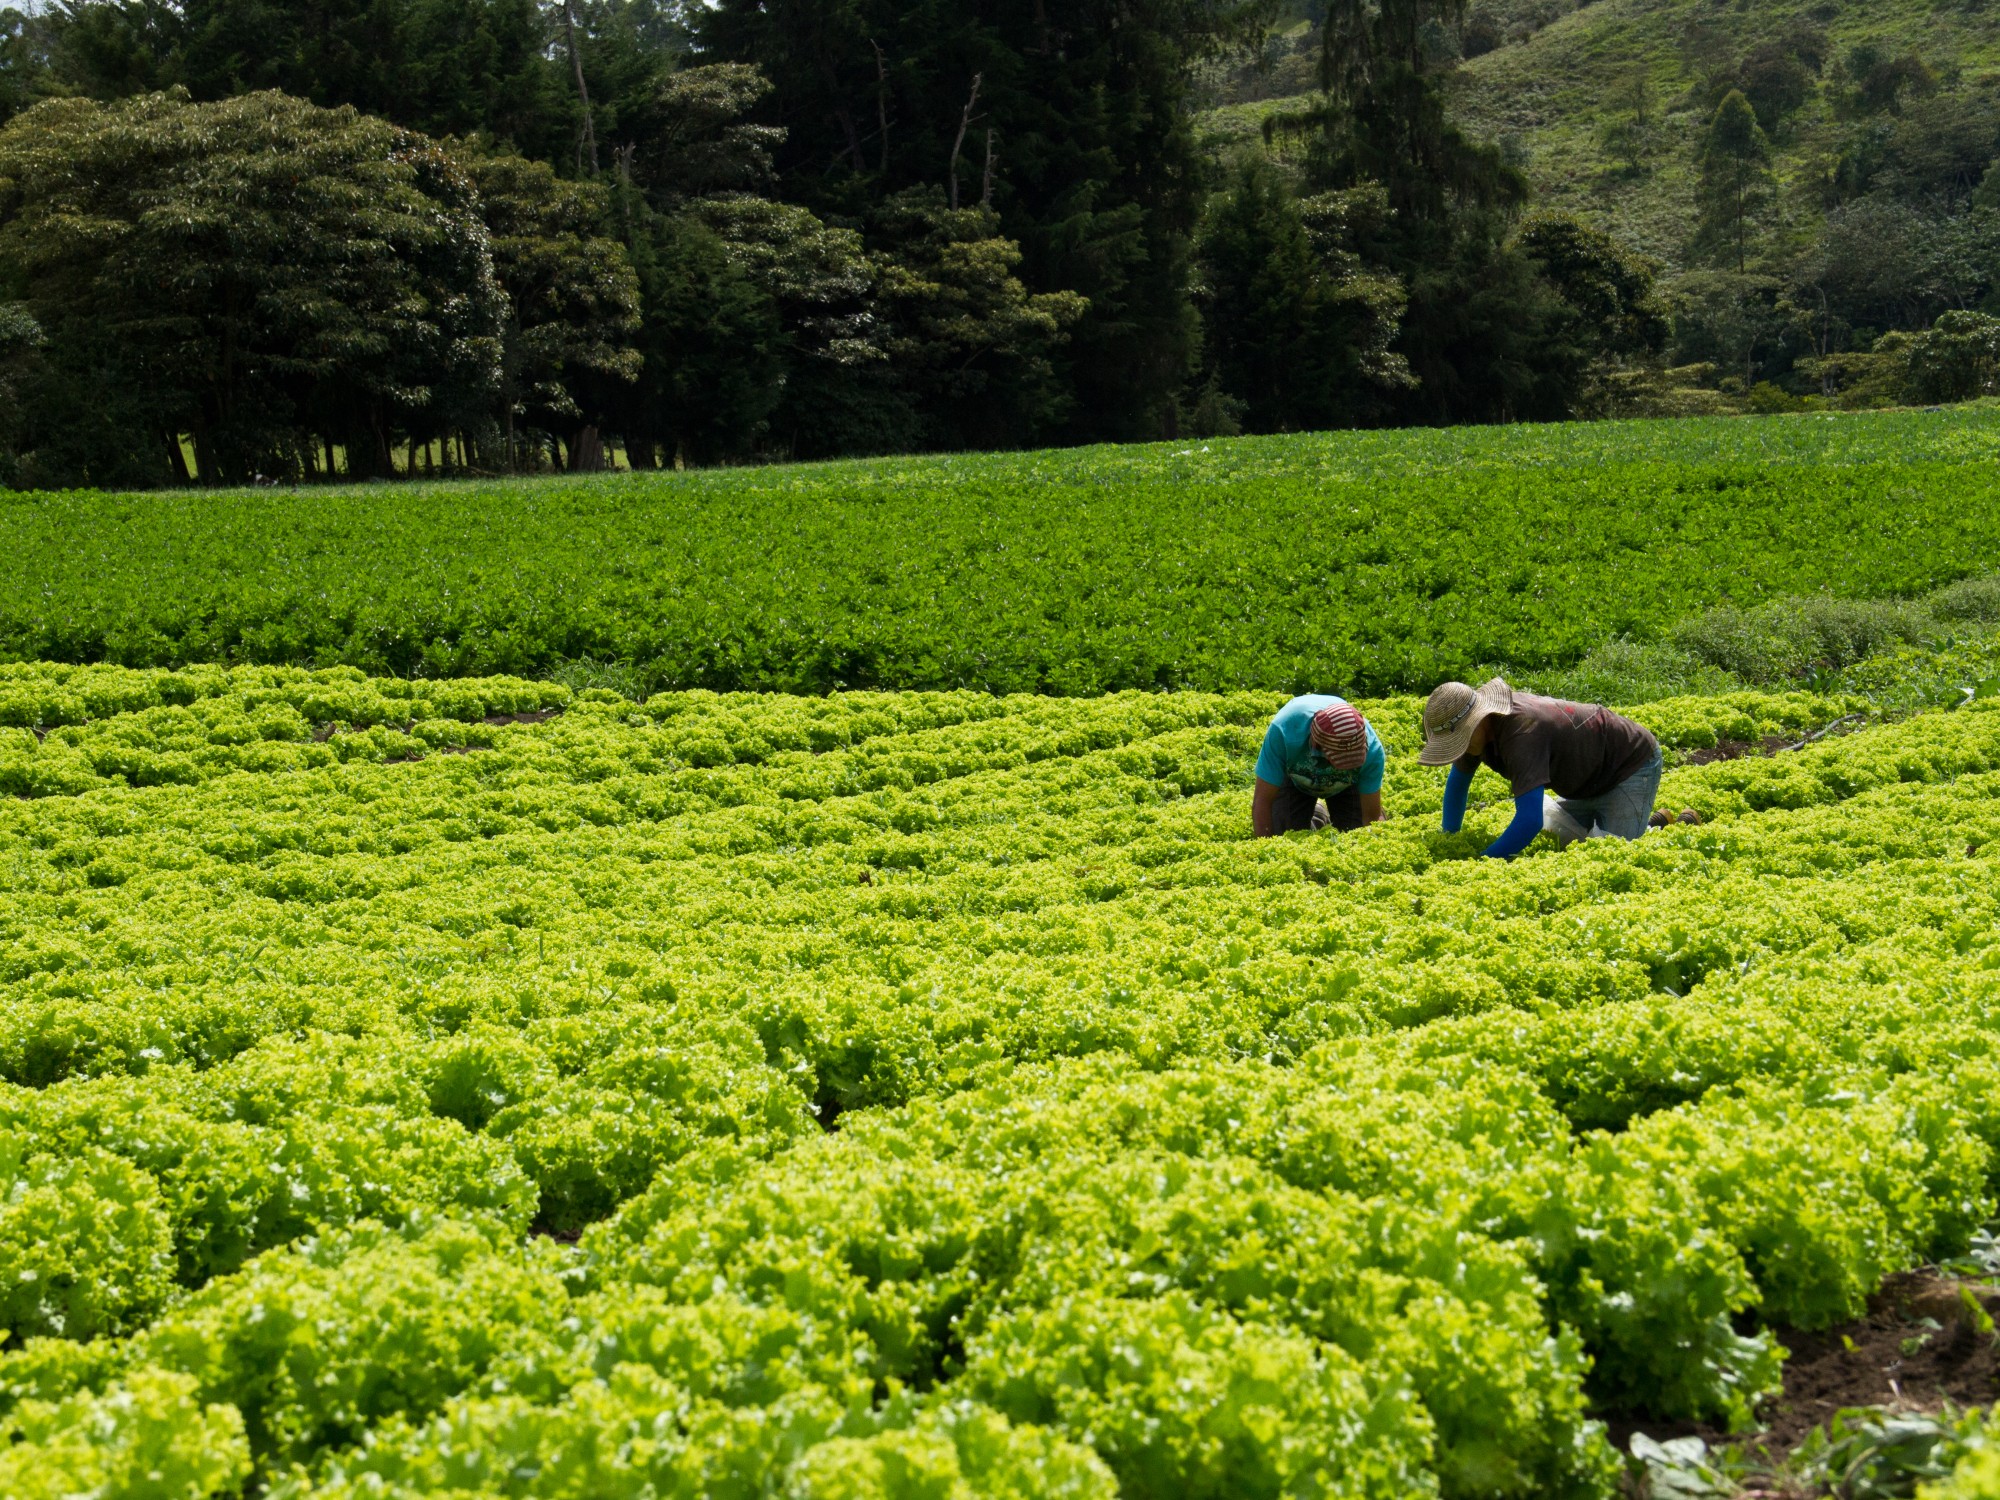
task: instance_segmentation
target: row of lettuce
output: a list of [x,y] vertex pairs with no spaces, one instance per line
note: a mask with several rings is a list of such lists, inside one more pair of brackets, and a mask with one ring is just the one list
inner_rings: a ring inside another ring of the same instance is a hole
[[[1244,790],[1269,695],[998,700],[973,694],[552,699],[545,684],[451,684],[454,700],[339,673],[154,674],[15,668],[11,692],[61,691],[98,709],[17,749],[81,766],[68,790],[0,804],[0,1175],[0,1398],[14,1443],[0,1453],[5,1493],[350,1496],[966,1495],[1609,1496],[1619,1480],[1603,1417],[1744,1419],[1780,1377],[1783,1331],[1853,1317],[1885,1274],[1959,1249],[1992,1214],[2000,1173],[1999,710],[1985,702],[1758,758],[1671,769],[1663,796],[1707,822],[1496,866],[1463,858],[1508,812],[1499,787],[1457,839],[1436,834],[1437,776],[1413,765],[1414,702],[1369,704],[1392,749],[1388,824],[1342,839],[1247,840]],[[1828,723],[1845,700],[1746,695],[1640,706],[1676,753]],[[476,754],[309,760],[351,730],[430,723],[483,731]],[[138,753],[195,757],[190,775],[133,774]],[[482,722],[561,707],[543,723]]]
[[1419,690],[1495,661],[1526,671],[1565,668],[1614,637],[1653,641],[1710,606],[1800,595],[1914,596],[1988,568],[2000,542],[1991,459],[1999,415],[1976,409],[1821,419],[1606,424],[1601,430],[1303,435],[1226,443],[1005,454],[861,464],[342,491],[246,490],[219,508],[203,497],[70,493],[0,496],[0,656],[151,667],[209,660],[354,667],[406,676],[543,675],[590,663],[646,690],[970,689],[1084,695],[1127,689],[1309,689],[1337,662],[1356,691]]

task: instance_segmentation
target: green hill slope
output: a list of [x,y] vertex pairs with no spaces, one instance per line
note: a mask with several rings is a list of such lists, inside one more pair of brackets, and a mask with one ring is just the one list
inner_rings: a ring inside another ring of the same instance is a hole
[[[1855,138],[1891,115],[1893,107],[1870,111],[1860,100],[1866,68],[1916,54],[1944,96],[1990,95],[2000,88],[2000,12],[1954,0],[1774,0],[1726,5],[1710,0],[1600,0],[1571,9],[1573,0],[1501,0],[1474,7],[1460,44],[1473,53],[1454,71],[1449,86],[1453,111],[1476,134],[1500,142],[1528,173],[1539,205],[1603,226],[1671,271],[1687,263],[1698,140],[1721,88],[1759,48],[1781,48],[1795,38],[1820,54],[1804,101],[1771,132],[1780,195],[1774,219],[1779,235],[1806,237],[1821,219],[1820,185]],[[1298,23],[1290,20],[1264,66],[1203,120],[1204,137],[1219,155],[1258,139],[1265,116],[1306,103],[1306,95],[1274,99],[1255,79],[1295,79],[1303,42]]]
[[[2000,80],[2000,12],[1919,0],[1767,0],[1725,7],[1702,0],[1600,0],[1569,13],[1526,38],[1466,62],[1452,95],[1458,115],[1478,133],[1500,140],[1521,154],[1542,203],[1596,221],[1668,267],[1681,263],[1691,222],[1695,144],[1713,106],[1704,82],[1757,50],[1801,31],[1825,39],[1825,69],[1804,105],[1772,134],[1781,193],[1780,212],[1794,230],[1817,215],[1812,184],[1824,178],[1861,122],[1839,118],[1839,101],[1862,83],[1856,63],[1870,47],[1883,59],[1915,51],[1945,87],[1988,91]],[[1615,126],[1635,126],[1637,151],[1623,160],[1605,139]]]

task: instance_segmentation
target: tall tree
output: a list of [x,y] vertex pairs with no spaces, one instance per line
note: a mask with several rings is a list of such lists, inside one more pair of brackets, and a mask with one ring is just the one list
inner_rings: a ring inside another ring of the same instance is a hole
[[1381,419],[1387,394],[1410,383],[1405,360],[1390,351],[1405,300],[1397,279],[1365,270],[1351,246],[1357,228],[1372,226],[1388,209],[1380,188],[1362,188],[1298,203],[1281,174],[1263,158],[1253,158],[1241,165],[1231,190],[1212,202],[1198,246],[1209,359],[1218,386],[1244,405],[1244,424],[1253,431],[1274,431],[1347,426]]
[[144,422],[163,475],[180,462],[179,434],[191,432],[205,483],[301,473],[340,443],[352,474],[387,472],[395,435],[466,424],[489,408],[498,378],[503,307],[472,182],[436,143],[347,109],[327,111],[274,92],[203,105],[171,92],[109,104],[71,98],[38,104],[0,130],[0,263],[53,346],[116,351],[108,376]]
[[666,215],[634,201],[628,192],[623,209],[626,239],[642,288],[642,320],[635,341],[644,361],[636,382],[611,393],[611,418],[636,466],[718,463],[754,455],[764,447],[788,384],[789,356],[780,306],[724,239],[693,214]]
[[1511,247],[1535,268],[1538,288],[1548,299],[1529,363],[1538,387],[1523,409],[1562,416],[1574,415],[1592,391],[1603,392],[1605,379],[1614,371],[1663,348],[1668,330],[1666,318],[1655,299],[1655,268],[1630,253],[1609,235],[1559,215],[1535,215],[1519,229]]
[[1577,339],[1595,356],[1635,356],[1658,351],[1666,336],[1665,318],[1653,298],[1657,269],[1624,248],[1611,235],[1559,215],[1537,214],[1521,227],[1514,244],[1534,261],[1544,281],[1574,313]]
[[547,165],[512,156],[473,157],[470,167],[490,237],[495,273],[509,304],[503,336],[502,393],[511,465],[517,422],[563,435],[571,468],[598,468],[601,450],[597,433],[604,414],[603,385],[632,382],[643,364],[631,341],[640,324],[640,285],[624,247],[609,235],[609,191],[599,185],[564,181]]
[[987,0],[793,0],[779,7],[754,0],[719,0],[696,27],[704,54],[758,65],[776,85],[767,118],[788,131],[777,161],[787,191],[817,212],[860,220],[872,205],[913,187],[948,190],[956,171],[961,197],[995,209],[1000,235],[1020,244],[1022,281],[1033,292],[1075,291],[1090,303],[1058,365],[1077,396],[1073,415],[1056,436],[1119,438],[1164,432],[1199,347],[1189,287],[1191,245],[1203,188],[1189,109],[1191,63],[1261,31],[1271,0],[1080,0],[1064,5]]
[[1526,182],[1495,147],[1472,140],[1449,119],[1439,87],[1432,36],[1461,20],[1464,0],[1332,0],[1323,32],[1319,99],[1312,108],[1274,121],[1272,128],[1306,134],[1306,183],[1321,192],[1380,184],[1392,211],[1358,241],[1366,262],[1402,282],[1408,298],[1396,347],[1406,358],[1415,382],[1394,404],[1394,419],[1445,422],[1562,414],[1533,364],[1554,301],[1529,260],[1507,243],[1512,221],[1527,196]]
[[2000,318],[1969,310],[1956,310],[1942,314],[1932,329],[1918,336],[1910,345],[1908,387],[1912,399],[1933,403],[1962,401],[2000,393]]
[[1755,217],[1769,201],[1771,186],[1771,146],[1746,96],[1739,90],[1731,90],[1720,103],[1703,137],[1699,157],[1698,203],[1700,215],[1696,241],[1713,256],[1732,265],[1739,275],[1745,273]]
[[998,233],[998,215],[985,206],[950,207],[936,190],[915,189],[896,196],[871,218],[870,234],[894,248],[877,257],[876,305],[887,330],[885,347],[898,385],[920,415],[922,443],[934,447],[1002,447],[1023,445],[1065,415],[1069,397],[1055,376],[1053,360],[1088,309],[1084,298],[1072,292],[1031,294],[1015,274],[1022,251]]
[[[0,303],[0,454],[18,453],[20,446],[22,387],[25,369],[37,356],[46,342],[40,326],[24,306],[14,303]],[[11,483],[14,476],[8,474],[1,482]]]
[[1463,18],[1465,0],[1332,0],[1322,34],[1320,78],[1323,100],[1303,118],[1312,128],[1309,174],[1331,187],[1376,180],[1388,190],[1391,208],[1421,232],[1438,234],[1460,210],[1512,209],[1526,200],[1526,182],[1495,148],[1472,140],[1450,120],[1435,76],[1436,60],[1430,41],[1434,29],[1455,27]]
[[647,192],[657,206],[671,210],[697,198],[728,193],[757,193],[773,184],[773,155],[785,139],[783,130],[754,122],[747,116],[771,94],[771,83],[756,68],[738,63],[687,67],[652,79],[643,97],[628,98],[616,131],[626,176]]
[[51,43],[60,32],[62,16],[38,9],[29,14],[11,7],[0,11],[0,124],[39,100],[65,91],[63,80],[57,75],[50,53]]
[[103,99],[180,87],[198,101],[214,101],[260,90],[279,90],[327,107],[346,105],[432,135],[485,133],[545,158],[575,139],[577,111],[565,74],[548,47],[548,26],[534,0],[170,0],[90,0],[65,7],[51,47],[54,67],[69,88]]

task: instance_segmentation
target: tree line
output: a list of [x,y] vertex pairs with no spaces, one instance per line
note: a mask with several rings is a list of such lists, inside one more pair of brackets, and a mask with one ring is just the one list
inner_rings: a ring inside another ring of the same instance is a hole
[[[674,465],[1393,423],[1565,418],[1599,407],[1609,371],[1660,362],[1672,332],[1650,267],[1598,230],[1536,211],[1519,165],[1450,122],[1440,84],[1467,13],[1459,0],[1331,0],[1316,6],[1311,104],[1271,119],[1269,148],[1212,161],[1195,138],[1198,73],[1264,47],[1279,0],[785,0],[73,0],[35,15],[0,15],[0,466],[10,484],[131,486],[442,472]],[[1737,199],[1755,213],[1754,169]]]

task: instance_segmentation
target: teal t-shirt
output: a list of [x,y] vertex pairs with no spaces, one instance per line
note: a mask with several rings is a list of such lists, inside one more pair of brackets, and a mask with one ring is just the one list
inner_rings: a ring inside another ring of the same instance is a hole
[[1362,765],[1354,770],[1335,770],[1309,740],[1312,717],[1325,708],[1341,705],[1347,700],[1331,695],[1305,695],[1293,699],[1277,713],[1267,731],[1256,766],[1255,777],[1277,787],[1292,787],[1322,797],[1339,794],[1352,788],[1364,795],[1379,793],[1384,777],[1386,754],[1371,724],[1366,726],[1367,755]]

